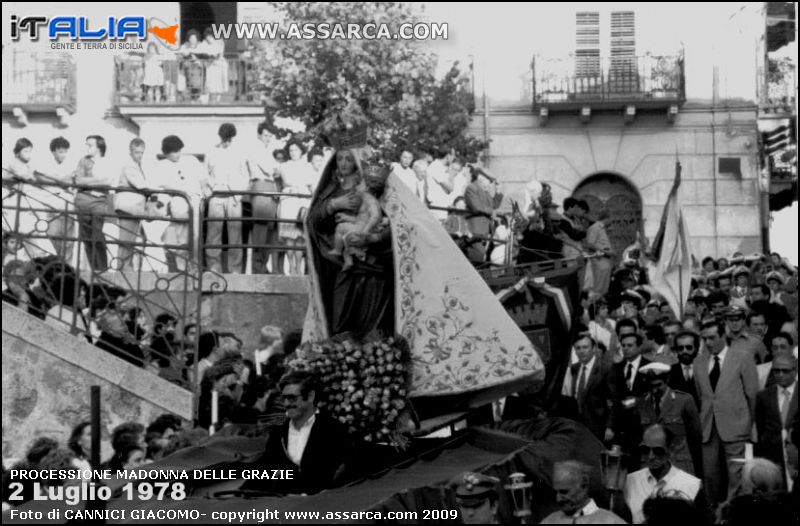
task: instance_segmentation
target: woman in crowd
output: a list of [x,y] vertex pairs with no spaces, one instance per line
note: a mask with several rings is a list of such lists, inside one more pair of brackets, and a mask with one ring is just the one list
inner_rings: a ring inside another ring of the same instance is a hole
[[611,358],[609,361],[618,362],[622,360],[622,356],[617,354],[617,340],[615,332],[616,322],[609,317],[609,308],[605,299],[601,298],[589,305],[588,312],[590,319],[588,326],[589,331],[591,335],[598,344],[602,344]]
[[102,332],[96,346],[138,367],[145,366],[144,340],[148,334],[148,322],[145,314],[141,309],[134,307],[128,309],[121,313],[113,307],[104,311],[97,318],[104,321]]
[[75,464],[78,469],[91,469],[91,432],[91,425],[89,421],[84,421],[75,426],[72,431],[67,444],[69,448],[75,456]]
[[[288,142],[286,149],[289,160],[279,166],[279,169],[283,183],[283,193],[310,195],[313,191],[318,178],[310,164],[304,158],[305,150],[301,141],[293,139]],[[289,246],[300,248],[304,245],[302,223],[308,211],[311,199],[303,197],[283,197],[280,204],[279,217],[282,221],[279,225],[279,238]],[[302,273],[301,267],[302,255],[299,250],[288,250],[287,257],[289,268],[286,273],[290,275],[298,275]]]
[[198,30],[192,29],[187,34],[186,40],[181,46],[177,53],[183,57],[180,67],[181,71],[178,82],[178,91],[192,99],[196,99],[204,88],[204,82],[205,72],[202,63],[198,60],[197,55],[203,51],[200,45],[200,36]]
[[214,36],[212,28],[208,27],[204,33],[204,41],[198,46],[201,52],[209,57],[206,69],[206,91],[209,95],[209,102],[214,103],[219,102],[222,94],[228,92],[228,61],[224,58],[225,44],[222,40],[217,40]]

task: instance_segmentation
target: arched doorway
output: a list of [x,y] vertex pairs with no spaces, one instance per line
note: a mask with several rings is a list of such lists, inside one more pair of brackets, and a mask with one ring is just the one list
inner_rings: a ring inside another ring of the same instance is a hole
[[642,230],[642,202],[638,190],[622,176],[608,172],[602,172],[592,175],[583,180],[574,190],[573,195],[577,198],[585,200],[589,205],[591,217],[596,217],[603,211],[607,213],[608,217],[604,222],[617,262],[625,249],[636,241],[638,232]]

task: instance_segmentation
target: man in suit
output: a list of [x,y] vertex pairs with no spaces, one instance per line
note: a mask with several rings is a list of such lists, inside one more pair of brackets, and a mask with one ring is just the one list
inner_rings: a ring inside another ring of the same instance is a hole
[[619,339],[620,346],[623,356],[623,361],[614,365],[612,373],[612,380],[614,396],[611,421],[615,436],[614,442],[621,445],[623,449],[629,456],[629,472],[639,468],[638,443],[639,428],[636,407],[636,400],[647,392],[649,386],[646,377],[639,372],[641,368],[652,362],[641,355],[643,339],[639,333],[621,335]]
[[730,351],[725,338],[726,329],[724,323],[710,317],[701,324],[701,337],[705,345],[704,351],[698,355],[693,364],[693,372],[696,388],[701,401],[700,416],[703,434],[703,468],[705,484],[710,502],[716,504],[725,501],[740,482],[742,463],[736,460],[744,458],[745,446],[750,437],[755,407],[755,400],[758,389],[758,381],[755,363],[752,356],[743,352]]
[[758,442],[754,451],[757,456],[766,458],[785,469],[785,445],[790,435],[798,411],[797,374],[797,360],[791,354],[787,353],[776,356],[772,362],[772,374],[776,382],[758,393],[756,400],[755,421],[758,434]]
[[[272,469],[282,469],[293,470],[293,481],[283,480],[267,489],[290,493],[316,493],[324,489],[333,487],[342,482],[345,472],[353,457],[353,446],[351,438],[344,427],[333,419],[317,410],[316,405],[319,388],[316,378],[310,372],[299,371],[286,374],[279,383],[288,421],[270,431],[264,454],[257,463]],[[256,484],[250,489],[263,489],[263,485]]]
[[699,351],[700,343],[700,339],[699,335],[691,331],[681,331],[674,338],[673,352],[677,357],[678,363],[672,365],[669,377],[669,385],[672,389],[681,391],[691,395],[699,411],[700,403],[693,377],[693,369],[692,365]]
[[566,395],[575,398],[577,404],[581,422],[601,440],[608,441],[614,438],[609,419],[611,412],[610,406],[613,395],[609,377],[609,370],[598,356],[595,340],[587,333],[580,333],[573,344],[579,361],[571,366],[571,382],[568,386]]

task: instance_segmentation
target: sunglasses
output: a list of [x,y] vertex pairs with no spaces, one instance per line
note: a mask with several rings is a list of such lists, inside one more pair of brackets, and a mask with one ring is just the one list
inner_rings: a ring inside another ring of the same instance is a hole
[[771,371],[776,374],[789,374],[793,373],[796,369],[796,368],[789,369],[783,368],[776,368],[772,367]]
[[651,453],[656,456],[660,457],[665,456],[667,452],[666,448],[659,446],[654,447],[650,447],[645,445],[640,445],[638,449],[642,457],[648,457]]
[[284,401],[294,401],[302,398],[302,396],[300,395],[290,395],[292,394],[286,395],[282,394],[278,396],[280,397],[280,399]]
[[694,345],[677,345],[676,348],[678,350],[693,350],[695,349]]

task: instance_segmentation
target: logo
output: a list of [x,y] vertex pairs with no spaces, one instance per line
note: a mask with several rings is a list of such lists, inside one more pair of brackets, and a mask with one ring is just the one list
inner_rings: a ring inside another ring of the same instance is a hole
[[44,28],[49,40],[55,40],[62,36],[72,40],[85,40],[89,41],[110,40],[123,40],[129,37],[145,38],[147,23],[145,18],[140,16],[108,17],[105,24],[93,28],[86,17],[62,16],[51,18],[37,16],[19,19],[16,15],[12,15],[10,36],[12,40],[19,40],[21,32],[27,32],[31,40],[38,40],[40,33],[40,28]]
[[101,22],[92,23],[86,16],[60,16],[56,17],[34,16],[20,18],[16,15],[10,15],[10,39],[17,41],[25,34],[31,41],[37,41],[43,36],[52,41],[65,39],[73,43],[89,42],[100,43],[133,40],[124,46],[120,43],[116,46],[112,44],[110,48],[130,49],[134,46],[141,48],[141,42],[147,39],[149,34],[154,36],[153,40],[172,50],[177,50],[179,46],[178,39],[179,24],[175,23],[170,26],[160,19],[138,16],[108,17]]

